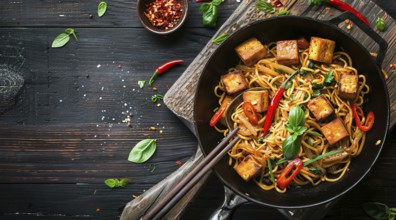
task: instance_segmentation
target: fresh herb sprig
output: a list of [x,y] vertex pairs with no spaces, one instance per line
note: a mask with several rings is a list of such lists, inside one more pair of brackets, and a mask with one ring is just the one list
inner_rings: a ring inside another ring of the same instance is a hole
[[99,17],[101,17],[106,13],[107,9],[107,3],[103,1],[102,1],[98,4],[98,8],[97,12]]
[[200,12],[203,13],[202,18],[202,22],[204,26],[209,27],[214,27],[216,26],[219,10],[218,8],[219,6],[223,1],[224,0],[213,0],[210,2],[206,2],[201,5],[199,9]]
[[257,1],[255,5],[258,10],[268,13],[272,14],[276,12],[276,10],[274,6],[270,3],[268,3],[268,2],[264,0]]
[[159,100],[162,100],[164,98],[163,95],[159,94],[156,94],[151,97],[151,101],[155,103],[156,102]]
[[62,47],[68,43],[70,39],[70,35],[74,35],[73,36],[77,42],[78,40],[77,36],[73,28],[69,28],[65,29],[64,33],[59,34],[53,41],[51,47],[54,48],[58,48]]
[[309,0],[309,4],[317,5],[321,5],[323,3],[329,2],[329,0]]
[[150,159],[153,154],[155,153],[156,149],[156,140],[154,139],[146,139],[142,140],[135,145],[131,151],[128,158],[128,161],[138,163],[143,163]]
[[386,26],[385,22],[383,18],[378,17],[376,20],[376,26],[379,31],[384,31],[386,30]]
[[307,129],[308,128],[304,127],[305,119],[305,113],[300,106],[296,105],[294,105],[291,109],[289,113],[289,122],[285,125],[286,129],[293,135],[289,135],[285,140],[282,145],[282,149],[284,157],[289,160],[294,159],[298,154],[300,149],[301,141],[301,136]]
[[103,182],[110,188],[116,188],[128,186],[126,185],[129,183],[129,179],[125,178],[124,179],[120,179],[110,178],[111,179],[107,179]]
[[212,42],[217,45],[219,45],[226,40],[229,36],[228,34],[224,33],[215,38]]
[[146,80],[145,82],[145,80],[141,80],[139,81],[138,82],[139,88],[144,88]]

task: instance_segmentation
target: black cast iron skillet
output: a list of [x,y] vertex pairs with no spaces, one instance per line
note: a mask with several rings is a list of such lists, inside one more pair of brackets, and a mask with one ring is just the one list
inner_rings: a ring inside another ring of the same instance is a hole
[[[387,49],[387,43],[372,30],[350,13],[345,13],[329,21],[320,21],[309,18],[292,16],[281,16],[258,21],[237,31],[218,47],[209,60],[205,67],[198,83],[194,108],[194,119],[200,147],[205,156],[219,143],[223,136],[208,125],[213,113],[213,109],[218,106],[217,99],[213,93],[213,89],[220,79],[221,75],[226,73],[229,68],[234,66],[240,61],[234,50],[236,46],[251,37],[257,37],[261,42],[266,43],[282,40],[294,39],[303,36],[309,39],[312,35],[336,41],[336,50],[344,50],[350,54],[353,60],[353,66],[361,73],[365,74],[371,91],[366,97],[364,106],[365,114],[369,111],[373,111],[375,115],[375,123],[372,130],[368,132],[364,148],[359,157],[353,159],[349,171],[340,181],[333,183],[321,183],[317,188],[309,185],[289,190],[283,194],[278,193],[274,190],[266,191],[261,189],[252,182],[245,182],[228,164],[228,157],[226,156],[217,164],[214,170],[225,185],[238,195],[251,202],[281,209],[296,209],[311,207],[327,203],[344,194],[356,185],[369,171],[380,154],[389,126],[390,109],[388,93],[385,82],[380,70],[383,59]],[[376,42],[379,46],[378,56],[374,58],[360,43],[343,30],[336,26],[347,18],[351,20]],[[378,140],[382,141],[380,145],[374,145]]]

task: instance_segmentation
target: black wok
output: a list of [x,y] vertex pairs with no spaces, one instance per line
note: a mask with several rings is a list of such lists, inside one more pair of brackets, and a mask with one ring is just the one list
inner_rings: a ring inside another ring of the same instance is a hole
[[[236,46],[251,37],[257,37],[261,42],[266,43],[281,40],[295,39],[302,36],[306,37],[315,36],[334,40],[337,44],[337,50],[343,49],[351,55],[354,67],[358,69],[359,73],[364,73],[372,91],[366,97],[364,107],[365,111],[373,111],[376,117],[373,129],[367,133],[367,139],[363,150],[358,158],[353,158],[349,171],[340,181],[333,183],[322,183],[316,187],[309,185],[289,190],[282,195],[274,190],[266,191],[261,189],[252,182],[245,182],[228,164],[228,157],[224,156],[214,169],[220,179],[233,191],[247,200],[271,207],[290,209],[311,207],[328,202],[344,194],[360,182],[372,167],[379,155],[388,130],[390,113],[388,92],[380,68],[388,46],[385,41],[351,14],[345,13],[333,19],[325,22],[303,17],[287,16],[281,16],[258,21],[237,31],[218,47],[209,60],[204,69],[198,84],[194,109],[194,118],[199,144],[205,156],[219,143],[223,136],[208,125],[213,114],[212,110],[218,106],[217,99],[213,93],[213,89],[220,79],[221,75],[226,73],[228,68],[235,66],[240,61],[234,50]],[[350,19],[375,41],[380,45],[378,55],[375,59],[361,44],[347,33],[335,26],[346,19]],[[378,140],[382,141],[380,145],[374,145]]]

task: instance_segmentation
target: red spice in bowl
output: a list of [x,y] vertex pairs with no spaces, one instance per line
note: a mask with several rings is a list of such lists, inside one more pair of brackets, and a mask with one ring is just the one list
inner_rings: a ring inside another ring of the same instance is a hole
[[181,20],[183,15],[184,7],[179,1],[175,0],[155,0],[146,4],[146,10],[144,13],[147,18],[151,24],[155,27],[166,30],[170,29],[176,26]]

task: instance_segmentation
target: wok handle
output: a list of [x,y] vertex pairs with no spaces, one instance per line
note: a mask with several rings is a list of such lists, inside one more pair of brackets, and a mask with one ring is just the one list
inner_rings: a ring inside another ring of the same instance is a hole
[[220,207],[215,210],[209,218],[209,220],[222,220],[231,219],[234,210],[239,206],[244,203],[249,202],[246,199],[236,194],[230,189],[228,187],[224,186],[225,196],[223,204]]
[[388,48],[388,45],[386,41],[377,33],[371,28],[368,26],[352,13],[348,11],[346,11],[341,14],[340,15],[329,20],[327,21],[335,25],[337,25],[342,22],[343,22],[347,19],[351,20],[352,21],[366,34],[379,45],[379,50],[377,54],[376,61],[378,67],[381,68],[384,58]]

